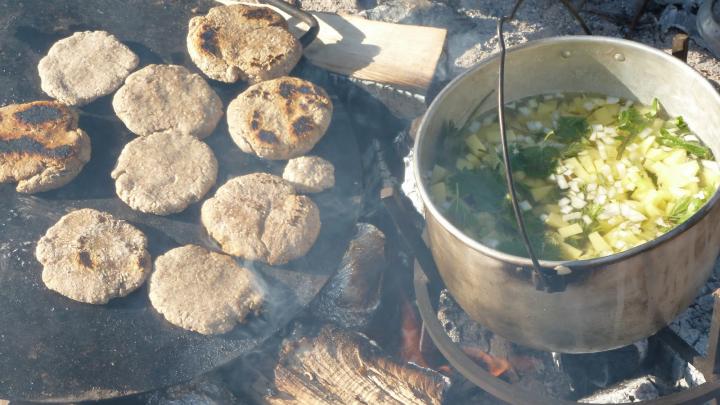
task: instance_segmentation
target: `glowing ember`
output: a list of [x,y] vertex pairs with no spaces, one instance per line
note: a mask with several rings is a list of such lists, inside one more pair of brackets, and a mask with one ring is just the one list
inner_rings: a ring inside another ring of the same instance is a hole
[[401,305],[401,320],[402,318],[401,331],[402,341],[400,351],[400,357],[407,362],[412,362],[423,367],[430,367],[420,350],[421,326],[414,308],[407,298],[403,297]]
[[465,346],[461,349],[469,356],[475,360],[483,363],[487,368],[489,373],[496,377],[499,377],[512,368],[511,364],[506,359],[498,358],[486,353],[482,349],[471,346]]

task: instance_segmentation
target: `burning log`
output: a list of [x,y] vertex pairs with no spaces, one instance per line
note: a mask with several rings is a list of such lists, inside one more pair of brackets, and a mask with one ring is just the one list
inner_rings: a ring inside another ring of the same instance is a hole
[[321,319],[350,329],[357,328],[364,328],[371,320],[380,303],[383,274],[386,264],[384,248],[385,244],[385,235],[372,224],[360,223],[357,226],[357,234],[350,244],[342,259],[340,266],[337,272],[323,289],[314,306],[314,314]]
[[402,364],[389,358],[370,340],[364,335],[327,325],[315,336],[290,337],[283,342],[280,353],[280,360],[275,368],[275,386],[280,393],[264,398],[268,404],[338,404],[359,403],[382,404],[440,404],[450,384],[447,378],[431,370],[410,364]]

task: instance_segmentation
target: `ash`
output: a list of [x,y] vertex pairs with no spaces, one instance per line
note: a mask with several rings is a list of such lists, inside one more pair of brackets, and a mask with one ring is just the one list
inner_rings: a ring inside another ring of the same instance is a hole
[[705,286],[703,286],[698,297],[691,306],[670,324],[670,328],[703,355],[707,355],[708,342],[708,338],[714,303],[713,293],[720,287],[720,262],[715,265],[713,273]]

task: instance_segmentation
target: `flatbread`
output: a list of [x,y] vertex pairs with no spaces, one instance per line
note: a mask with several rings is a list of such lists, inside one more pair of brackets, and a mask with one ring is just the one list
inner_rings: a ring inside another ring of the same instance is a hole
[[315,243],[321,227],[319,209],[309,197],[297,195],[291,185],[278,176],[264,173],[255,173],[232,178],[218,189],[215,195],[204,203],[201,209],[201,221],[207,231],[219,244],[224,252],[250,260],[258,260],[273,265],[284,264],[305,255]]
[[138,56],[111,34],[104,31],[87,31],[76,33],[69,37],[56,42],[50,49],[47,55],[40,60],[38,69],[41,80],[41,88],[46,94],[66,104],[79,106],[87,104],[118,89],[129,74],[138,67],[139,60]]
[[154,272],[149,282],[149,297],[153,307],[174,325],[206,335],[226,333],[233,329],[237,323],[242,323],[250,314],[259,312],[263,302],[264,290],[260,280],[250,270],[237,264],[232,257],[211,251],[196,245],[187,245],[169,251],[156,259]]
[[294,188],[301,193],[318,193],[333,187],[335,183],[334,170],[334,166],[329,161],[317,156],[301,156],[301,157],[290,159],[287,164],[283,172],[283,178],[295,187]]
[[308,81],[292,77],[283,77],[251,86],[230,103],[227,115],[229,130],[233,140],[244,152],[254,154],[262,158],[277,160],[289,159],[303,155],[311,150],[324,135],[331,121],[333,107],[331,99],[323,89]]
[[117,165],[110,175],[115,181],[116,191],[119,198],[135,210],[158,215],[166,215],[183,211],[191,204],[200,201],[215,183],[218,170],[218,163],[211,149],[203,142],[191,136],[174,133],[166,134],[158,133],[133,140],[125,146],[118,159]]
[[112,298],[125,296],[141,286],[150,272],[151,264],[150,255],[146,249],[147,241],[143,233],[128,223],[117,219],[110,214],[90,209],[80,209],[66,215],[50,228],[37,244],[36,257],[43,266],[42,280],[48,288],[76,301],[92,304],[105,304]]
[[287,23],[281,15],[268,8],[237,4],[212,8],[206,16],[195,17],[190,20],[187,41],[189,55],[200,70],[212,79],[230,83],[242,80],[254,83],[287,75],[299,61],[303,53],[302,45],[288,30]]
[[184,67],[176,65],[149,65],[129,76],[113,98],[113,109],[130,131],[138,135],[144,136],[156,133],[176,133],[194,136],[201,139],[211,134],[223,114],[223,106],[221,100],[202,77],[189,71]]
[[62,187],[74,179],[90,159],[91,153],[90,139],[84,131],[78,128],[78,116],[76,111],[63,104],[52,101],[37,101],[29,103],[10,105],[0,108],[0,183],[17,182],[17,191],[23,193],[37,193]]

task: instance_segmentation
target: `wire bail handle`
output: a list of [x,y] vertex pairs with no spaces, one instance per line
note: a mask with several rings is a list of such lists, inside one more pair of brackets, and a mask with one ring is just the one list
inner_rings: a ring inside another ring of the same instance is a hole
[[[532,279],[536,289],[549,292],[564,291],[565,283],[559,275],[558,269],[543,269],[529,239],[521,209],[517,200],[517,195],[513,176],[505,127],[505,109],[504,84],[506,49],[503,32],[503,24],[507,21],[512,21],[524,0],[517,0],[509,16],[499,17],[497,24],[498,45],[500,52],[497,92],[498,118],[503,159],[505,171],[505,177],[514,214],[518,228],[527,252],[532,262]],[[560,0],[578,22],[585,34],[592,35],[588,27],[573,5],[567,0]],[[566,266],[563,270],[567,270]]]

